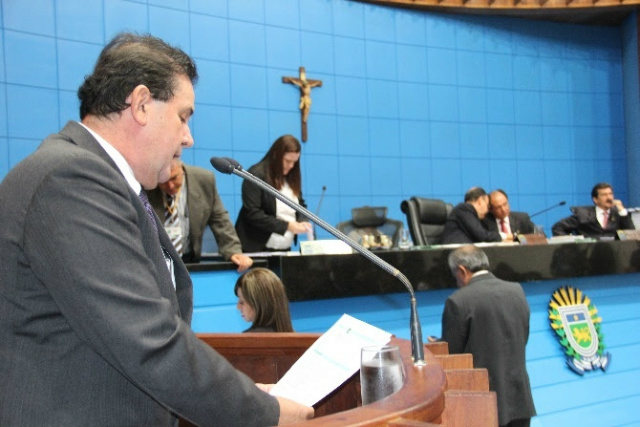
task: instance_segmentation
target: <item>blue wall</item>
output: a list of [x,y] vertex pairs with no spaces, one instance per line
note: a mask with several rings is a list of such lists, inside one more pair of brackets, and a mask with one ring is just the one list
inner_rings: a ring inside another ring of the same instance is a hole
[[[638,195],[628,193],[627,143],[638,152],[637,132],[625,134],[625,99],[631,112],[638,109],[638,97],[623,98],[624,69],[634,66],[635,74],[626,75],[637,83],[637,58],[634,26],[603,28],[492,17],[454,16],[386,8],[344,0],[2,0],[0,11],[0,176],[36,148],[42,138],[78,116],[75,90],[90,71],[101,48],[117,31],[128,30],[152,33],[184,48],[197,59],[201,78],[196,90],[197,111],[191,124],[197,145],[184,153],[186,162],[210,168],[208,160],[213,155],[234,157],[247,167],[259,160],[275,138],[284,133],[300,134],[297,88],[281,82],[281,77],[297,75],[298,66],[305,66],[309,78],[323,79],[323,87],[314,89],[308,141],[302,150],[303,190],[312,211],[317,207],[322,187],[328,187],[320,214],[333,225],[350,217],[351,208],[367,204],[389,206],[389,217],[404,219],[399,207],[401,200],[416,195],[438,197],[456,204],[471,185],[505,189],[511,196],[513,209],[535,212],[565,199],[568,205],[590,203],[589,190],[596,181],[610,181],[624,203],[639,204]],[[222,175],[219,185],[223,200],[234,220],[240,207],[240,179]],[[551,224],[570,212],[565,206],[535,218],[549,233]],[[636,161],[628,171],[635,176]],[[329,237],[322,229],[318,236]]]
[[[530,336],[527,348],[527,366],[538,416],[532,420],[532,427],[575,427],[592,426],[605,427],[640,426],[640,387],[640,333],[640,286],[640,274],[632,274],[524,283],[523,287],[531,309]],[[611,354],[611,361],[606,373],[600,370],[586,373],[582,378],[567,368],[563,351],[549,325],[548,312],[549,301],[556,288],[573,285],[591,299],[603,321],[601,328],[604,338],[605,350]],[[409,295],[404,293],[388,295],[290,303],[294,329],[299,332],[324,332],[345,312],[359,319],[388,331],[402,338],[409,339]],[[235,306],[236,302],[233,290],[237,272],[219,273],[192,273],[196,306],[192,328],[199,332],[240,332],[250,325],[242,320]],[[417,292],[418,308],[424,336],[441,334],[441,316],[445,300],[455,289]]]

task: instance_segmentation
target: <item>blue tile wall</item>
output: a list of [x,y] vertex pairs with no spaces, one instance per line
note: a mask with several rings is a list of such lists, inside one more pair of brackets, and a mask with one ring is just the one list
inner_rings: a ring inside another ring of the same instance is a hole
[[222,17],[228,17],[228,5],[226,1],[197,0],[191,0],[189,1],[191,13],[195,14],[199,14],[212,15]]
[[190,34],[191,40],[196,40],[196,43],[192,43],[191,50],[192,55],[197,59],[201,59],[225,61],[229,61],[229,41],[228,20],[214,16],[204,15],[192,14],[190,18]]
[[110,39],[118,33],[122,31],[135,31],[141,33],[149,33],[149,13],[147,5],[126,0],[113,0],[104,2],[104,13],[105,41]]
[[51,133],[58,131],[60,126],[57,113],[59,107],[58,98],[58,91],[47,88],[40,88],[8,84],[6,85],[7,97],[7,104],[8,136],[12,138],[32,138],[36,140],[42,139]]
[[[77,87],[92,66],[101,48],[116,33],[125,30],[154,34],[182,47],[197,59],[201,79],[196,87],[196,113],[191,123],[196,146],[184,154],[186,162],[208,167],[208,157],[221,154],[237,158],[247,167],[257,162],[276,138],[286,132],[300,136],[299,88],[281,82],[283,76],[298,76],[298,67],[305,66],[308,77],[324,81],[312,94],[313,103],[308,123],[309,141],[303,145],[303,189],[308,199],[318,202],[323,184],[328,187],[321,214],[334,223],[348,218],[352,207],[376,202],[388,205],[389,213],[401,217],[399,201],[414,195],[438,197],[457,204],[469,185],[508,189],[513,205],[534,212],[565,198],[568,203],[590,203],[588,192],[595,181],[611,181],[625,204],[640,205],[637,180],[627,167],[637,145],[630,130],[626,81],[633,72],[627,52],[637,52],[637,40],[624,36],[622,27],[592,27],[494,17],[458,16],[382,7],[348,0],[179,0],[112,0],[24,1],[2,0],[0,11],[0,175],[35,148],[41,139],[78,115]],[[240,207],[240,179],[226,177],[220,183],[225,202],[234,220]],[[568,212],[564,207],[535,218],[548,227]]]
[[228,14],[229,18],[239,20],[257,23],[264,23],[265,12],[264,14],[266,0],[253,0],[233,1],[227,1],[228,5]]
[[80,41],[70,41],[62,39],[57,39],[57,69],[66,71],[58,74],[57,88],[61,90],[76,91],[83,81],[85,76],[90,74],[97,58],[102,48],[100,44],[91,44]]
[[294,29],[299,29],[300,15],[299,7],[304,7],[304,4],[299,4],[296,2],[292,2],[289,0],[268,0],[268,7],[265,7],[265,23],[268,25],[283,27]]
[[0,172],[5,176],[8,172],[10,168],[9,161],[9,150],[8,139],[0,136]]
[[[6,86],[4,83],[0,83],[0,137],[5,137],[8,135],[7,120],[7,107]],[[6,162],[6,157],[4,157],[2,161]]]
[[[105,42],[104,37],[104,27],[105,23],[103,7],[103,0],[67,0],[55,2],[56,14],[56,34],[59,38],[98,44],[102,45]],[[78,19],[78,11],[82,10],[82,19]]]

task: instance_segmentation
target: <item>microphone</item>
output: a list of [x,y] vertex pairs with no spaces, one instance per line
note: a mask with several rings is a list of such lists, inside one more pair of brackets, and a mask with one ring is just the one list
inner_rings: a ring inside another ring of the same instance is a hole
[[296,211],[300,213],[351,247],[382,269],[398,279],[409,291],[411,299],[411,307],[410,324],[413,365],[420,366],[426,365],[424,358],[424,348],[420,323],[417,311],[417,302],[413,287],[405,275],[370,251],[348,237],[343,233],[300,205],[291,200],[267,183],[244,170],[240,164],[233,159],[212,157],[210,161],[213,167],[220,172],[226,174],[235,174],[249,181],[275,197]]
[[550,207],[544,209],[529,216],[531,218],[538,215],[548,211],[557,207],[562,206],[566,204],[566,201],[562,201]]
[[326,190],[326,186],[323,186],[321,196],[319,201],[318,204],[315,214],[318,215],[323,199],[325,195]]

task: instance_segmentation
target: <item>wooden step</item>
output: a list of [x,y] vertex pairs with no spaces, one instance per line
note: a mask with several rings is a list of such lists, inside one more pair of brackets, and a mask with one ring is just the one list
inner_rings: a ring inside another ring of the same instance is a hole
[[449,427],[498,427],[497,401],[495,392],[488,391],[484,392],[472,391],[447,391],[445,394],[445,409],[441,416],[442,425]]
[[438,341],[434,342],[429,342],[425,344],[425,348],[429,350],[432,354],[437,355],[445,355],[449,354],[448,345],[448,343],[443,341]]
[[463,354],[437,355],[435,357],[438,362],[444,370],[463,369],[473,369],[473,356],[467,352]]
[[488,371],[484,368],[480,368],[476,369],[463,369],[445,370],[445,374],[447,379],[447,391],[456,390],[460,391],[464,390],[469,391],[489,391],[489,380]]

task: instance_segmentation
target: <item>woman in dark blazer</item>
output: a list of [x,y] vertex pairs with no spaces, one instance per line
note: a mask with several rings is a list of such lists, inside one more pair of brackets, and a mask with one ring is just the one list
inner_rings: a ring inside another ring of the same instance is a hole
[[[239,213],[236,225],[236,230],[244,252],[255,252],[289,250],[291,245],[295,243],[297,234],[311,232],[311,223],[303,221],[303,216],[265,191],[248,181],[244,181],[242,188],[242,197],[243,205]],[[285,135],[278,138],[261,161],[248,169],[250,173],[263,180],[302,206],[307,207],[302,196],[301,176],[299,160],[301,152],[301,146],[299,141],[291,135]]]

